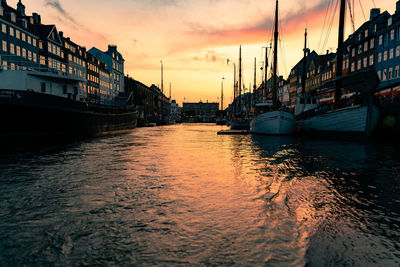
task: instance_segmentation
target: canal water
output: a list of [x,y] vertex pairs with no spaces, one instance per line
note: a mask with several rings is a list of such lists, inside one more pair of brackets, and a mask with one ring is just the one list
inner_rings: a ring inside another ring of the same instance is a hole
[[192,124],[136,129],[130,133],[87,140],[49,149],[13,152],[0,154],[0,266],[38,265],[75,266],[83,265],[152,266],[232,265],[237,266],[365,266],[369,265],[400,266],[400,146],[381,141],[359,141],[257,136],[217,136],[220,126]]

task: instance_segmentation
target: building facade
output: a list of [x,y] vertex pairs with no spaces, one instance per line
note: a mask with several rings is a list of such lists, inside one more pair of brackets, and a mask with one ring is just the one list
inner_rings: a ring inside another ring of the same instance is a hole
[[113,97],[115,97],[124,92],[125,88],[124,83],[124,59],[117,49],[117,46],[113,45],[108,45],[108,51],[104,52],[95,47],[91,48],[88,52],[107,65],[106,67],[110,74],[111,84],[111,90]]
[[39,52],[39,37],[33,29],[32,29],[34,25],[40,24],[40,16],[34,14],[30,17],[25,15],[25,7],[20,1],[18,4],[16,10],[7,5],[7,1],[1,0],[0,7],[0,63],[2,69],[12,69],[10,70],[19,69],[38,68]]

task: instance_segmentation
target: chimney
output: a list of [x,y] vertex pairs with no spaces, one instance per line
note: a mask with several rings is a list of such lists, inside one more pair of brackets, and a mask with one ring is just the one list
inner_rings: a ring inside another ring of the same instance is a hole
[[17,10],[20,14],[22,16],[26,16],[25,11],[25,7],[22,3],[21,0],[19,0],[19,1],[17,5]]
[[32,16],[34,20],[34,23],[37,24],[41,24],[41,16],[39,14],[35,13],[33,13]]
[[395,11],[396,14],[400,12],[400,1],[397,1],[396,4],[396,13]]
[[108,52],[116,52],[117,50],[117,46],[115,45],[108,45]]
[[374,19],[380,15],[380,8],[374,8],[370,10],[370,21],[374,20]]

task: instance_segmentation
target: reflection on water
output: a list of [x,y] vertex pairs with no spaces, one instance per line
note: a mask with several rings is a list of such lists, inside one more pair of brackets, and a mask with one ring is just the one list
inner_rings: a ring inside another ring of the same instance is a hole
[[22,152],[0,156],[0,265],[46,265],[54,263],[69,265],[277,265],[283,266],[320,265],[400,265],[400,147],[387,143],[302,139],[291,137],[242,136],[219,136],[215,134],[221,127],[195,124],[137,129],[128,134],[100,138],[69,145],[57,150],[42,152]]

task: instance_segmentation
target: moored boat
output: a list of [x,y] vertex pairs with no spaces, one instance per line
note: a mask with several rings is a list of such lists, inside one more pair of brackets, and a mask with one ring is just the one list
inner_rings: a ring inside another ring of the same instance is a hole
[[277,95],[277,71],[278,27],[278,0],[276,1],[275,22],[274,45],[273,74],[272,83],[272,103],[262,103],[256,104],[255,109],[255,115],[250,124],[250,132],[254,134],[279,135],[287,135],[295,133],[295,126],[296,122],[294,114],[291,111],[280,108],[280,104]]
[[121,99],[113,105],[109,105],[88,101],[80,97],[79,87],[80,79],[66,75],[62,75],[49,71],[39,71],[33,68],[27,69],[5,69],[0,72],[0,112],[5,115],[0,118],[1,131],[0,136],[7,139],[22,139],[48,136],[52,138],[61,136],[66,137],[78,136],[83,137],[97,136],[136,128],[137,118],[137,113],[134,107],[128,104],[129,99]]
[[[295,118],[294,114],[290,111],[285,110],[281,109],[274,111],[272,103],[261,103],[256,105],[255,109],[256,113],[260,112],[260,114],[255,116],[255,118],[251,121],[250,125],[250,129],[251,133],[257,134],[278,135],[286,135],[293,134],[295,130]],[[269,111],[265,111],[265,109],[273,109]]]

